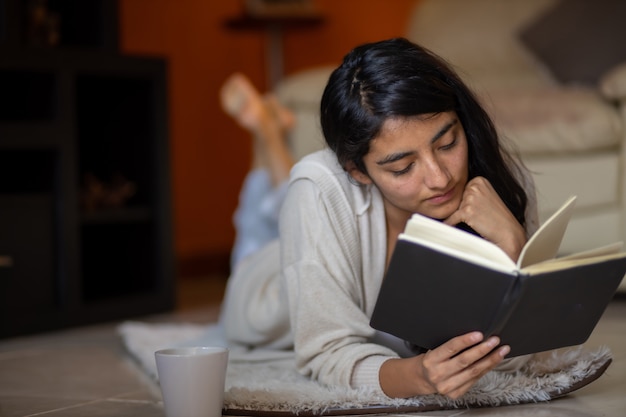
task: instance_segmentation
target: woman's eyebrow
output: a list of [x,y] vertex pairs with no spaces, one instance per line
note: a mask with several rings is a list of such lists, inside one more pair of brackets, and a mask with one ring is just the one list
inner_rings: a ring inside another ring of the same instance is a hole
[[407,151],[405,152],[401,152],[390,154],[386,156],[382,159],[377,161],[376,162],[377,165],[381,166],[395,162],[404,158],[412,155],[416,153],[413,151]]
[[443,126],[441,130],[431,138],[431,144],[436,142],[436,141],[447,133],[452,127],[458,123],[458,119],[455,118],[455,119],[451,121],[447,124]]
[[[377,165],[381,166],[395,162],[404,158],[415,154],[415,151],[408,151],[404,152],[400,152],[394,153],[387,155],[382,159],[375,161]],[[430,143],[434,143],[443,136],[454,126],[458,123],[458,119],[454,119],[445,125],[431,138]]]

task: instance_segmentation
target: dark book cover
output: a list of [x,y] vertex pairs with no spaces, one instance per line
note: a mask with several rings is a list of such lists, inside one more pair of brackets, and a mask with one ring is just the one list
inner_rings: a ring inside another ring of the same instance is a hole
[[371,319],[371,327],[394,335],[425,349],[434,349],[452,338],[473,331],[482,331],[486,336],[499,335],[503,343],[511,346],[509,357],[583,343],[590,335],[624,276],[626,269],[626,257],[534,275],[519,273],[506,273],[475,264],[412,242],[398,240]]

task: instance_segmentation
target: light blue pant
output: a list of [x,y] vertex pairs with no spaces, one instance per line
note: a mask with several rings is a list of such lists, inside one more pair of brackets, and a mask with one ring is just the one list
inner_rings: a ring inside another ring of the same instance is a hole
[[266,244],[278,237],[278,220],[280,209],[285,198],[287,187],[287,181],[277,187],[272,186],[269,174],[266,170],[258,169],[250,172],[245,179],[240,193],[238,206],[233,217],[236,233],[235,242],[231,254],[231,270],[246,256],[258,250]]

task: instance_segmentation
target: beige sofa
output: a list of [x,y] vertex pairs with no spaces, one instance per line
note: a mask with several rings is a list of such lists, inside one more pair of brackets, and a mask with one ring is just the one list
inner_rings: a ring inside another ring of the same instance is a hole
[[[564,254],[626,240],[626,64],[610,66],[592,85],[559,81],[521,38],[522,33],[553,10],[557,0],[504,1],[500,0],[420,0],[416,6],[406,34],[408,38],[431,49],[449,61],[475,90],[491,114],[503,137],[518,151],[533,174],[537,187],[541,221],[545,219],[570,195],[578,195],[577,207],[561,247]],[[323,146],[318,119],[319,100],[331,67],[312,69],[286,78],[277,88],[278,96],[297,113],[298,124],[291,141],[295,155],[300,156]],[[626,279],[621,288],[626,291]]]

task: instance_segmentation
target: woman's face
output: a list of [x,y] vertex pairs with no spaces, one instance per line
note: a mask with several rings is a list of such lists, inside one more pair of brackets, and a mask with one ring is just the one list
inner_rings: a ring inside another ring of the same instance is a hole
[[468,177],[468,148],[464,129],[455,112],[446,112],[412,117],[401,117],[388,119],[383,125],[380,135],[370,142],[370,151],[364,158],[367,175],[353,168],[350,173],[358,181],[364,183],[373,183],[383,195],[388,223],[403,225],[413,213],[419,213],[435,219],[446,219],[459,207]]

